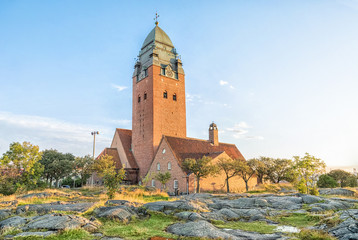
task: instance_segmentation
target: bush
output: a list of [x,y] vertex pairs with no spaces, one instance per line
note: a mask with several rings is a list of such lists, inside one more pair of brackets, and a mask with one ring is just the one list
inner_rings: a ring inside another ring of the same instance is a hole
[[322,174],[322,176],[321,174],[317,183],[318,187],[321,188],[333,188],[337,187],[338,184],[336,180],[332,177],[326,174]]
[[310,193],[311,195],[315,195],[318,196],[319,194],[319,192],[317,188],[315,187],[314,187],[310,189]]
[[305,193],[306,195],[307,191],[307,187],[304,180],[300,180],[297,186],[297,190],[301,193]]

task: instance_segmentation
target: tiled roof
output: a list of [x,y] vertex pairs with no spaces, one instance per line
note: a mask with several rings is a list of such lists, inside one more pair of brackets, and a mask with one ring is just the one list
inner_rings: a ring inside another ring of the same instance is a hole
[[179,161],[181,161],[187,158],[200,158],[205,155],[214,158],[224,152],[233,159],[246,160],[241,153],[234,144],[221,143],[220,142],[218,146],[214,146],[210,141],[198,139],[190,138],[183,138],[168,136],[164,136],[164,137],[170,146]]
[[116,170],[117,169],[123,168],[122,167],[122,166],[118,152],[116,148],[106,148],[98,155],[97,159],[103,156],[103,155],[107,155],[112,156],[112,158],[115,163]]
[[134,168],[138,168],[138,166],[136,162],[133,154],[131,150],[132,132],[132,130],[117,128],[116,130],[123,145],[124,150],[130,165],[125,167]]

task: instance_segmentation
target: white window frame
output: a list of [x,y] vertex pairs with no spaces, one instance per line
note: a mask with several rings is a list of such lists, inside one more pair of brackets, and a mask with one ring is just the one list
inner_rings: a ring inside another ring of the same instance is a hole
[[160,163],[157,163],[157,171],[160,171]]
[[168,162],[168,170],[171,170],[172,168],[171,162]]
[[155,179],[152,179],[152,184],[151,182],[152,187],[155,187]]
[[174,188],[174,189],[178,189],[179,188],[179,184],[178,180],[174,180],[174,186],[173,184]]

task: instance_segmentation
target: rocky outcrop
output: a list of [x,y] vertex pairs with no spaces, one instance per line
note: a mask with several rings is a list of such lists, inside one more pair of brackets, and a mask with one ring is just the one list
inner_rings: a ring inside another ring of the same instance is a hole
[[266,240],[287,239],[278,234],[261,234],[253,232],[248,232],[239,230],[229,229],[221,229],[217,228],[211,224],[206,221],[201,221],[196,222],[180,223],[174,224],[168,227],[167,231],[174,234],[182,236],[191,237],[198,237],[215,239],[219,238],[222,239],[243,240],[241,239],[256,240]]
[[0,222],[0,230],[12,227],[18,228],[16,227],[21,227],[26,224],[27,220],[28,219],[19,216],[15,216],[10,218],[9,218]]
[[78,216],[73,215],[55,214],[46,214],[46,215],[34,217],[22,228],[26,230],[34,229],[38,229],[59,230],[64,230],[82,228],[90,232],[97,230],[99,226],[98,222],[93,222],[85,218]]
[[152,211],[156,211],[170,213],[174,211],[204,211],[208,210],[205,205],[200,205],[196,202],[188,200],[177,200],[179,201],[174,201],[170,202],[166,201],[161,201],[148,203],[143,205],[143,207],[147,209]]
[[45,232],[27,232],[17,233],[19,234],[15,235],[15,239],[17,237],[45,237],[53,235],[57,233],[56,231],[47,231]]
[[353,191],[348,189],[340,188],[323,188],[318,190],[321,195],[333,195],[350,196],[354,196],[356,193]]
[[112,207],[104,207],[98,208],[94,211],[97,217],[101,218],[105,218],[122,221],[128,221],[134,218],[138,217],[137,213],[129,207],[125,206],[116,206]]
[[16,208],[16,214],[21,214],[30,211],[34,211],[40,213],[47,213],[53,211],[67,211],[80,212],[84,212],[94,205],[95,204],[90,202],[76,203],[71,203],[58,201],[56,202],[45,204],[32,204],[20,206]]
[[10,216],[11,214],[11,210],[9,209],[4,209],[0,210],[0,220],[4,219]]

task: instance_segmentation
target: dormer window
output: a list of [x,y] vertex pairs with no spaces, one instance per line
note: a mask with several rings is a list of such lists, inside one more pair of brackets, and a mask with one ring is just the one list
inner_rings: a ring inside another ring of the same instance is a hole
[[164,76],[166,75],[166,70],[163,66],[161,69],[161,75],[165,75]]
[[176,101],[177,101],[177,97],[176,94],[173,94],[173,100]]
[[167,99],[168,98],[167,93],[167,91],[164,91],[163,94],[163,98]]

